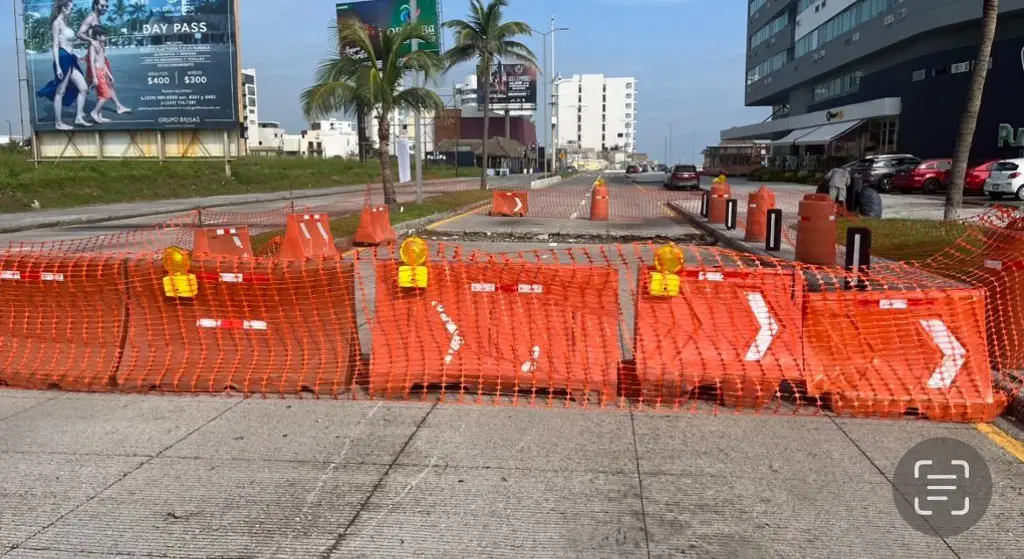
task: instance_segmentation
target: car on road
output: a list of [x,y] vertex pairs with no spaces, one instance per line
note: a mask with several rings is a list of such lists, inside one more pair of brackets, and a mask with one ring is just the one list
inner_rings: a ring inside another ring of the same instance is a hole
[[673,166],[670,173],[666,173],[664,186],[668,189],[676,189],[674,188],[700,190],[700,176],[695,165],[682,164]]
[[861,176],[865,184],[882,193],[887,193],[893,191],[893,179],[898,169],[905,167],[915,167],[921,163],[921,159],[909,154],[889,154],[885,155],[868,156],[848,165],[848,170]]
[[1024,173],[1022,169],[1024,165],[1024,158],[1000,160],[992,166],[989,178],[985,181],[983,191],[994,201],[1002,200],[1006,195],[1012,195],[1019,201],[1024,201]]
[[935,193],[948,185],[952,159],[931,159],[922,161],[915,165],[906,164],[898,167],[892,178],[892,188],[902,193],[909,193],[920,190],[927,194]]
[[628,165],[626,169],[626,173],[627,175],[634,174],[639,174],[643,171],[641,171],[641,167],[638,165]]

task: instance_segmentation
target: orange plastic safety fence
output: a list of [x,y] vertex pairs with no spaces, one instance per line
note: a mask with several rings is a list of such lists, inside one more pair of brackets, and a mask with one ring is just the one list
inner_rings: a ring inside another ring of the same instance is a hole
[[937,259],[918,266],[881,262],[860,284],[840,269],[800,265],[705,246],[681,246],[682,267],[654,254],[660,247],[648,244],[558,248],[507,253],[474,252],[459,245],[428,243],[425,262],[393,245],[300,260],[195,255],[187,270],[164,266],[158,255],[62,255],[22,252],[0,253],[0,383],[17,387],[140,392],[216,392],[228,390],[267,395],[304,394],[350,398],[428,398],[447,393],[462,401],[523,404],[570,404],[696,411],[716,409],[792,412],[826,410],[861,416],[923,415],[936,420],[985,421],[1001,412],[1021,363],[1020,280],[1013,260],[991,261],[1004,251],[1020,251],[1017,232],[982,235],[987,247],[973,270]]

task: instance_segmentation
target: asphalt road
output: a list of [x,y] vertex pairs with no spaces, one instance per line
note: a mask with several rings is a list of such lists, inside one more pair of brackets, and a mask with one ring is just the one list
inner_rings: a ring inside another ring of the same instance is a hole
[[[184,217],[187,212],[171,212],[139,218],[122,219],[77,226],[38,229],[0,234],[0,246],[8,245],[17,250],[31,250],[42,247],[64,250],[71,252],[96,249],[117,251],[150,250],[161,248],[176,241],[180,236],[180,231],[161,232],[154,229],[168,222]],[[291,208],[289,201],[278,200],[237,204],[210,209],[202,223],[209,225],[249,225],[252,233],[283,226],[283,213]],[[294,200],[295,207],[332,215],[339,215],[358,211],[364,206],[365,192],[361,190]],[[477,181],[452,181],[424,185],[424,192],[427,196],[458,190],[477,189]],[[490,184],[497,186],[515,186],[528,185],[532,177],[528,174],[506,177],[491,177]],[[413,202],[416,197],[415,186],[401,186],[397,189],[400,202]],[[104,215],[103,207],[77,209],[76,213],[87,218],[92,214]],[[374,203],[383,202],[378,188],[371,192]]]

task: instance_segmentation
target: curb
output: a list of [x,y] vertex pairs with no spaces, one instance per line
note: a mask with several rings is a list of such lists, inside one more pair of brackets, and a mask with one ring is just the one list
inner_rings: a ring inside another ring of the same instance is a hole
[[675,202],[670,202],[666,204],[671,210],[684,219],[691,225],[712,237],[721,245],[738,252],[742,252],[752,254],[756,256],[778,259],[779,255],[774,255],[765,250],[754,247],[728,234],[696,216],[682,209],[677,207]]
[[[204,205],[186,204],[164,207],[159,210],[150,210],[82,217],[54,218],[50,220],[40,220],[21,225],[0,226],[0,234],[34,230],[92,224],[193,211],[204,209],[227,207],[238,205],[302,199],[356,192],[366,188],[365,184],[319,189],[315,192],[303,189],[301,194],[295,194],[296,191],[283,191],[276,193],[254,194],[261,198],[243,201],[227,201]],[[424,181],[424,184],[446,181],[450,179],[437,179],[430,181]],[[452,180],[457,181],[470,179],[457,178]],[[82,206],[81,210],[87,210],[89,206]],[[150,201],[155,203],[161,201]]]
[[401,223],[393,226],[397,234],[401,235],[403,234],[408,235],[413,234],[437,222],[491,205],[491,201],[480,201],[463,207]]
[[530,186],[530,190],[537,190],[547,188],[556,184],[562,181],[564,179],[560,176],[556,176],[554,177],[550,177],[533,181],[531,181]]

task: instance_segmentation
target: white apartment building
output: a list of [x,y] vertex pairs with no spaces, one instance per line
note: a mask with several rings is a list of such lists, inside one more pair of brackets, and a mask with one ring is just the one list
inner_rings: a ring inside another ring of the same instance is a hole
[[[456,85],[454,93],[455,97],[454,104],[455,108],[464,109],[468,109],[472,111],[479,111],[478,94],[478,77],[474,74],[469,74],[462,83]],[[532,118],[535,114],[535,109],[511,109],[509,112],[510,116],[519,116]],[[504,114],[503,110],[497,111],[491,110],[496,113]],[[537,102],[543,102],[541,99]]]
[[555,86],[555,111],[553,119],[556,130],[556,148],[570,152],[610,150],[631,153],[635,151],[636,141],[636,114],[637,100],[636,79],[631,77],[606,77],[602,74],[585,74],[557,80]]
[[318,121],[309,123],[309,129],[299,134],[284,134],[281,151],[285,155],[296,155],[304,157],[317,157],[328,158],[332,157],[353,158],[358,157],[358,137],[355,122],[333,119]]
[[255,69],[242,69],[242,80],[244,89],[243,96],[243,113],[247,136],[247,147],[251,150],[259,147],[259,130],[258,99],[256,77],[256,73]]

